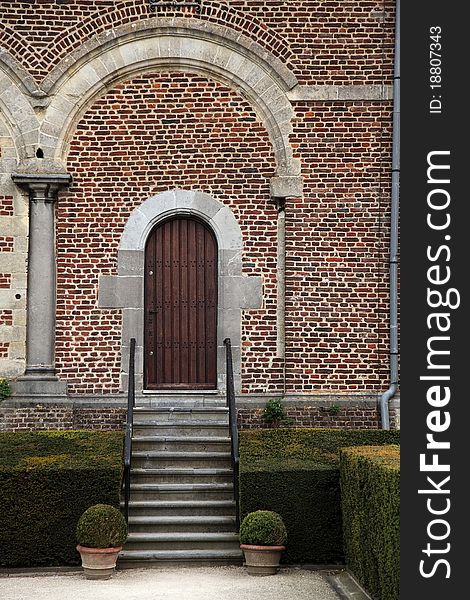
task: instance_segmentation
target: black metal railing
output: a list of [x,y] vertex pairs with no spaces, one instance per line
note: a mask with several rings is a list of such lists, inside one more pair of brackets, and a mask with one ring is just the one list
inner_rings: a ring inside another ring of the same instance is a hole
[[237,416],[235,402],[233,364],[231,342],[230,338],[227,338],[223,341],[226,348],[226,385],[227,405],[229,409],[229,420],[231,444],[231,462],[233,478],[233,484],[234,498],[236,506],[236,529],[239,530],[240,523],[239,506],[239,446],[238,439]]
[[133,411],[135,404],[135,346],[136,342],[134,338],[131,338],[130,343],[129,365],[128,384],[128,395],[127,414],[125,434],[124,461],[124,515],[127,523],[129,516],[130,483],[131,475],[132,442],[133,430]]

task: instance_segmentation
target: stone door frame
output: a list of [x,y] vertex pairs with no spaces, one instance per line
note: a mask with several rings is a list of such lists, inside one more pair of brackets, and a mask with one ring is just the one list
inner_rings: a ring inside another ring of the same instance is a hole
[[226,387],[225,348],[223,341],[228,336],[232,342],[235,388],[237,394],[241,392],[241,342],[242,310],[262,308],[262,278],[258,276],[243,276],[242,271],[242,258],[243,242],[241,230],[230,208],[203,191],[175,189],[153,196],[134,209],[127,222],[122,235],[118,252],[117,276],[101,276],[99,280],[98,308],[122,308],[122,340],[121,387],[123,391],[127,388],[130,339],[136,338],[136,391],[141,394],[144,388],[143,375],[144,286],[144,265],[145,245],[149,234],[157,224],[172,217],[183,215],[195,216],[209,225],[215,234],[218,246],[218,285],[219,293],[217,347],[217,392],[224,395]]

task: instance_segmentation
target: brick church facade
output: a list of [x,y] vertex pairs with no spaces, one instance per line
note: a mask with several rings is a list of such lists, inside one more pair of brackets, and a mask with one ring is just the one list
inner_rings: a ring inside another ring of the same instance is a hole
[[[393,1],[205,1],[180,4],[143,0],[40,0],[0,3],[0,375],[12,380],[13,395],[0,405],[3,429],[118,427],[124,422],[130,338],[136,338],[136,390],[138,403],[192,399],[206,405],[223,400],[226,383],[224,339],[231,338],[240,426],[262,426],[261,411],[268,399],[281,398],[292,424],[334,427],[380,427],[379,400],[389,386],[389,266],[395,6]],[[396,393],[389,403],[391,426],[398,426],[399,402]]]

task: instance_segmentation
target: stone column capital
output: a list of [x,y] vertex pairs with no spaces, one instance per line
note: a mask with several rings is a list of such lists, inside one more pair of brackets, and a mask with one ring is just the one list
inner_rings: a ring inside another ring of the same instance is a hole
[[21,187],[28,189],[31,201],[36,202],[47,202],[51,203],[56,201],[59,189],[69,185],[72,178],[70,174],[66,173],[14,173],[11,176],[14,183]]

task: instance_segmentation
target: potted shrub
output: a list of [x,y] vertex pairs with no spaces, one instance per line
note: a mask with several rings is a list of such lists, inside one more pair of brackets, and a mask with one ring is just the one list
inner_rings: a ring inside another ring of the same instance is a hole
[[96,504],[87,509],[79,519],[76,530],[76,536],[78,544],[76,547],[80,554],[85,575],[87,579],[108,579],[115,569],[117,558],[127,538],[127,524],[121,512],[113,506],[105,504]]
[[281,516],[276,512],[265,510],[259,510],[254,512],[249,513],[243,520],[240,527],[240,548],[243,550],[248,574],[253,575],[272,575],[276,574],[279,564],[282,552],[285,548],[285,544],[287,539],[287,532]]

